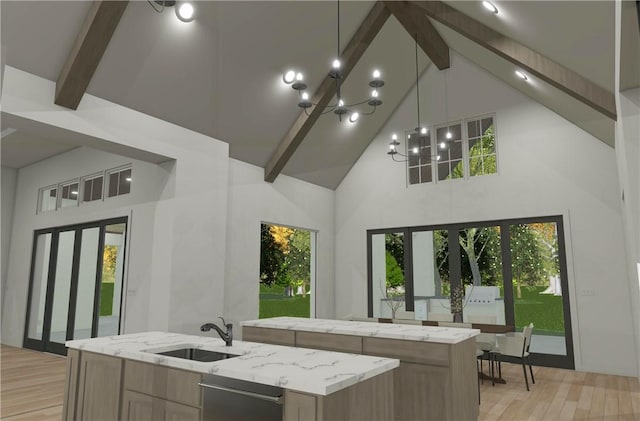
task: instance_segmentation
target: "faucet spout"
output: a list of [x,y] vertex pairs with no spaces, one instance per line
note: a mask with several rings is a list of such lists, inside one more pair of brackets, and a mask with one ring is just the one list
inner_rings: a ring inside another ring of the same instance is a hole
[[226,331],[223,330],[218,326],[214,323],[206,323],[201,326],[200,330],[204,332],[212,330],[212,329],[216,331],[221,338],[225,341],[226,346],[232,346],[233,334],[233,326],[231,323],[227,324],[224,321],[224,319],[220,318],[223,320],[223,325],[226,329]]

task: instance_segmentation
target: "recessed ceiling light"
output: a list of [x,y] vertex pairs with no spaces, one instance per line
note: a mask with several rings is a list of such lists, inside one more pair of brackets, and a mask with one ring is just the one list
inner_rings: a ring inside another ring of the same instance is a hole
[[292,70],[290,70],[283,74],[283,79],[284,83],[289,84],[290,84],[295,80],[296,76],[296,72]]
[[516,70],[515,73],[516,75],[525,81],[529,80],[528,79],[528,78],[522,71],[518,70]]
[[195,10],[193,5],[189,2],[181,2],[175,5],[176,9],[175,8],[176,15],[181,21],[186,22],[190,22],[194,20],[195,16]]
[[498,14],[498,10],[496,6],[492,3],[488,1],[483,1],[482,3],[485,8],[495,14]]

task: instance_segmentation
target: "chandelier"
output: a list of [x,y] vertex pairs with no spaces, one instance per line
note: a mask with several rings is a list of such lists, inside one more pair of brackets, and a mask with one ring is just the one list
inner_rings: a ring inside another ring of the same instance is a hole
[[[369,97],[359,102],[351,103],[346,103],[345,99],[342,97],[341,88],[345,78],[345,73],[343,68],[343,64],[340,59],[340,0],[337,1],[337,57],[333,62],[330,70],[328,76],[335,81],[335,92],[336,102],[325,107],[321,114],[333,113],[338,116],[339,121],[342,121],[343,116],[347,117],[351,123],[355,123],[361,115],[372,115],[382,103],[378,89],[384,86],[384,82],[381,78],[381,74],[379,70],[374,70],[369,85],[372,89]],[[283,81],[297,91],[299,98],[298,107],[302,108],[305,114],[309,116],[309,109],[319,105],[311,101],[309,94],[305,91],[307,88],[303,74],[294,70],[289,70],[283,74]],[[365,104],[370,105],[369,111],[358,111],[357,108]]]
[[[405,162],[409,160],[417,160],[422,164],[429,160],[433,162],[440,161],[442,155],[436,154],[431,154],[431,142],[427,127],[421,125],[420,116],[419,72],[418,63],[418,45],[417,41],[418,37],[416,33],[415,52],[416,97],[417,113],[417,127],[406,135],[406,139],[408,147],[406,155],[398,151],[399,142],[398,137],[395,133],[392,134],[387,154],[396,162]],[[437,149],[444,151],[449,147],[448,141],[443,141],[437,147]],[[445,102],[446,112],[448,115],[448,108],[446,86],[446,73],[445,76]],[[447,127],[446,139],[451,139],[452,135]],[[404,159],[397,159],[396,156],[402,157]]]

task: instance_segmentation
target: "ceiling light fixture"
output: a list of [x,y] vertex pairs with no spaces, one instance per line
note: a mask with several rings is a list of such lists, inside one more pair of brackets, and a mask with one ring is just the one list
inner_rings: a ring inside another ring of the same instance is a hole
[[498,10],[496,6],[492,3],[488,1],[483,1],[482,3],[485,8],[495,14],[498,14]]
[[528,77],[521,71],[516,69],[515,74],[523,80],[526,81],[528,80]]
[[[340,55],[340,1],[337,0],[337,50],[338,54],[337,58],[333,60],[328,76],[335,81],[335,91],[336,103],[325,107],[321,114],[326,114],[332,112],[338,116],[340,122],[343,116],[348,115],[349,122],[354,123],[363,115],[371,115],[376,111],[376,107],[380,106],[383,102],[380,98],[379,88],[384,87],[384,82],[381,78],[381,70],[375,69],[372,74],[372,78],[369,82],[369,86],[373,89],[369,98],[359,102],[348,104],[343,100],[341,89],[345,78],[344,69],[344,64],[341,60]],[[299,72],[297,73],[293,70],[289,70],[283,74],[283,81],[297,91],[300,98],[298,103],[298,107],[302,108],[306,116],[310,115],[308,109],[319,104],[310,100],[308,93],[304,91],[307,87],[307,84],[303,82],[303,75]],[[372,107],[368,112],[357,111],[353,108],[366,104]],[[295,72],[295,80],[291,77]]]
[[[146,0],[157,13],[162,13],[166,7],[174,7],[174,9],[176,16],[180,21],[188,23],[193,21],[195,18],[195,8],[192,2],[185,1],[165,0],[154,0],[153,2],[150,0]],[[156,7],[158,4],[160,8]]]
[[[423,160],[440,161],[440,155],[430,155],[431,143],[428,133],[428,128],[421,125],[420,116],[419,72],[418,61],[418,46],[417,41],[418,37],[416,33],[415,40],[415,63],[416,85],[417,125],[412,132],[407,134],[407,142],[408,146],[406,155],[398,151],[399,142],[396,133],[392,134],[391,140],[387,154],[390,155],[395,162],[405,162],[412,158],[418,162],[418,165],[424,165]],[[440,146],[445,145],[440,149],[446,149],[447,145],[443,142]],[[404,159],[396,159],[396,155],[406,158]],[[430,156],[423,153],[426,148]]]

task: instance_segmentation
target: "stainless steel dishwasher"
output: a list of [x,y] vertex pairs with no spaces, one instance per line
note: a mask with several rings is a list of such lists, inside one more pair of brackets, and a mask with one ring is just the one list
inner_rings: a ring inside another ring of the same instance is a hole
[[284,392],[282,388],[207,374],[200,385],[203,389],[204,400],[203,405],[203,421],[234,421],[238,420],[247,421],[281,421],[283,417]]

